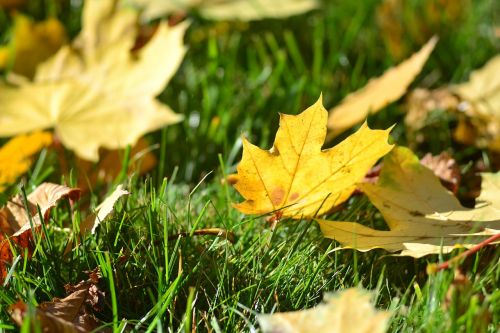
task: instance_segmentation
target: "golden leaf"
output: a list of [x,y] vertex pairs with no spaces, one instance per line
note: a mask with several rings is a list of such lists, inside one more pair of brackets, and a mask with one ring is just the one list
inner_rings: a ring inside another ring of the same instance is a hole
[[475,209],[464,208],[457,199],[440,184],[439,180],[430,169],[420,164],[418,158],[407,148],[397,147],[385,158],[378,184],[361,184],[360,187],[370,200],[379,209],[391,231],[382,231],[370,228],[358,223],[330,221],[318,219],[322,231],[326,237],[334,239],[346,247],[366,251],[376,248],[382,248],[392,252],[401,251],[401,255],[419,257],[434,253],[447,253],[458,247],[470,247],[500,231],[500,210],[493,205],[483,202],[491,198],[492,181],[482,184],[486,197],[479,198]]
[[49,146],[52,142],[52,135],[48,132],[35,132],[35,133],[24,135],[20,135],[14,138],[13,138],[0,148],[0,192],[4,191],[7,185],[11,184],[16,181],[18,177],[22,175],[28,171],[32,163],[32,156],[36,154],[45,147]]
[[335,136],[341,133],[347,129],[361,122],[371,113],[375,113],[390,103],[400,98],[406,91],[408,87],[414,79],[420,72],[437,42],[437,38],[434,37],[423,46],[421,50],[414,54],[409,58],[398,65],[386,71],[382,76],[370,80],[366,86],[359,90],[346,96],[342,102],[331,110],[328,120],[328,128],[332,131],[330,135]]
[[[114,8],[112,0],[91,0],[85,2],[83,17],[84,26],[81,35],[76,38],[73,48],[66,46],[46,62],[39,66],[33,82],[10,76],[9,83],[0,84],[0,136],[9,136],[38,129],[53,128],[65,147],[74,150],[79,157],[94,161],[98,160],[98,148],[117,149],[132,145],[145,133],[179,121],[183,118],[174,113],[165,105],[155,99],[176,71],[184,56],[183,36],[188,24],[181,24],[172,28],[162,22],[151,40],[133,55],[130,51],[135,41],[137,13],[125,8]],[[110,10],[97,16],[93,10],[97,8]]]
[[27,17],[16,12],[14,19],[13,33],[9,45],[0,48],[0,69],[7,69],[12,62],[12,70],[17,73],[30,78],[34,75],[37,65],[46,60],[55,53],[66,41],[66,33],[63,25],[57,19],[51,18],[41,22],[34,23]]
[[297,116],[280,114],[280,124],[273,147],[269,151],[263,150],[244,139],[242,160],[237,168],[238,174],[230,176],[229,180],[246,200],[233,206],[245,214],[266,214],[279,211],[278,215],[297,218],[320,215],[347,200],[356,188],[356,183],[362,180],[366,173],[377,160],[391,150],[392,146],[387,143],[390,130],[372,130],[365,124],[355,133],[333,148],[325,150],[321,150],[326,134],[327,113],[320,98],[315,104]]
[[4,264],[12,261],[12,255],[9,242],[14,242],[25,248],[29,248],[29,241],[32,237],[32,225],[36,230],[40,227],[42,222],[38,213],[39,208],[45,223],[48,219],[49,215],[51,209],[56,206],[59,201],[65,198],[77,200],[81,190],[60,185],[49,183],[43,183],[27,196],[28,210],[26,210],[23,197],[18,195],[9,201],[5,207],[0,210],[0,283],[7,276],[7,270]]
[[270,315],[259,315],[258,320],[263,332],[264,333],[307,333],[311,332],[326,333],[381,333],[386,332],[391,313],[386,311],[377,311],[372,304],[372,295],[366,291],[355,288],[351,288],[332,294],[327,294],[323,303],[311,309],[291,312],[277,313]]
[[154,0],[132,0],[138,7],[143,8],[143,17],[148,20],[177,12],[184,12],[195,9],[205,18],[213,20],[232,20],[249,21],[267,18],[281,18],[300,14],[311,10],[318,7],[317,0],[228,0],[178,0],[174,1]]

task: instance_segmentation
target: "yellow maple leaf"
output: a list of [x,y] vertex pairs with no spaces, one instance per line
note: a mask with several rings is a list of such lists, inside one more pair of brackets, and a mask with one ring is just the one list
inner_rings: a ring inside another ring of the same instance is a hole
[[259,315],[258,320],[263,332],[264,333],[307,333],[311,332],[326,333],[381,333],[386,332],[391,313],[386,311],[377,311],[372,304],[372,294],[356,288],[352,288],[332,294],[326,294],[324,302],[314,308],[305,310],[291,312],[277,313],[270,315]]
[[311,10],[318,7],[318,1],[316,0],[227,0],[177,0],[173,1],[155,0],[132,0],[132,3],[143,9],[143,17],[148,20],[160,17],[169,14],[177,12],[184,12],[195,9],[205,18],[215,20],[232,20],[249,21],[267,18],[280,18],[300,14]]
[[50,18],[44,21],[35,23],[31,21],[28,17],[18,13],[14,14],[14,23],[12,36],[9,45],[0,47],[0,69],[5,69],[12,65],[12,70],[17,73],[27,77],[33,77],[37,65],[44,61],[54,54],[66,41],[66,33],[63,25],[56,18]]
[[497,55],[491,59],[481,68],[472,72],[469,81],[462,83],[451,88],[451,91],[459,95],[463,102],[460,104],[460,108],[463,112],[459,120],[460,122],[454,135],[457,140],[464,143],[474,143],[481,148],[488,148],[496,151],[500,151],[500,75],[498,75],[500,68],[500,55]]
[[233,206],[245,214],[266,214],[274,212],[281,216],[299,218],[320,215],[347,200],[355,189],[357,182],[362,180],[369,168],[381,157],[391,150],[392,146],[387,143],[390,130],[372,130],[365,124],[355,133],[331,149],[321,150],[326,136],[327,111],[323,108],[321,97],[316,103],[297,116],[280,114],[280,124],[273,147],[269,151],[263,150],[244,139],[242,160],[237,168],[237,174],[230,176],[229,180],[246,200]]
[[339,105],[330,110],[328,122],[328,127],[331,131],[332,137],[361,122],[371,113],[375,113],[390,103],[400,98],[406,91],[408,87],[414,79],[420,72],[437,42],[437,38],[435,36],[425,44],[422,49],[398,65],[388,70],[381,76],[370,80],[366,86],[359,90],[346,96]]
[[[317,219],[325,237],[334,239],[346,247],[366,251],[376,248],[382,248],[392,252],[401,251],[401,255],[417,257],[435,253],[447,253],[458,247],[470,247],[500,231],[500,209],[490,202],[493,183],[500,188],[500,176],[490,177],[483,185],[483,196],[478,198],[476,208],[471,209],[463,207],[455,197],[443,187],[432,171],[421,164],[416,156],[407,148],[397,147],[385,158],[378,184],[359,184],[362,190],[383,215],[391,231],[382,231],[370,228],[358,223],[332,221]],[[498,198],[500,193],[496,192]]]
[[138,13],[130,9],[116,7],[113,0],[90,0],[85,2],[83,13],[83,30],[71,46],[65,46],[49,60],[38,67],[33,81],[11,76],[9,81],[0,85],[0,136],[9,136],[40,129],[53,128],[64,146],[75,151],[79,157],[94,161],[98,160],[98,148],[116,149],[135,144],[140,137],[146,133],[181,120],[181,116],[174,113],[165,105],[155,99],[176,71],[184,56],[183,36],[188,24],[170,27],[165,23],[160,23],[156,32],[149,42],[134,54],[130,52],[136,38]]
[[20,135],[10,140],[0,148],[0,192],[4,191],[6,186],[11,184],[17,180],[17,178],[27,172],[32,163],[32,156],[39,152],[42,148],[49,146],[52,142],[52,135],[48,132],[35,132],[35,133],[24,135]]

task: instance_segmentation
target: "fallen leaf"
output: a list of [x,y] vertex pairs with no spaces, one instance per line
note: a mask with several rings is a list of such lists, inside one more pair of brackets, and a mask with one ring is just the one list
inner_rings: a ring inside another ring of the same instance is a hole
[[52,135],[48,132],[36,132],[31,134],[15,136],[0,148],[0,192],[3,192],[7,186],[15,182],[19,177],[28,171],[32,163],[32,157],[43,149],[52,143]]
[[9,8],[16,8],[21,6],[24,5],[25,1],[26,0],[0,0],[0,7]]
[[337,136],[347,129],[363,121],[371,113],[375,113],[390,103],[397,100],[404,94],[411,83],[420,72],[437,42],[437,37],[433,37],[424,45],[420,51],[398,65],[386,71],[382,76],[370,80],[366,86],[359,90],[346,96],[339,105],[330,110],[330,114],[328,120],[328,127],[331,131],[331,137]]
[[12,254],[9,242],[13,242],[24,248],[29,248],[29,242],[32,237],[32,224],[34,229],[38,229],[42,222],[38,213],[39,209],[45,223],[48,219],[51,208],[55,207],[60,200],[67,198],[74,200],[78,200],[80,193],[79,189],[71,188],[61,185],[49,183],[43,183],[27,196],[28,210],[26,210],[23,198],[20,194],[7,202],[7,205],[0,210],[0,277],[2,283],[7,274],[7,269],[5,264],[12,262]]
[[[382,214],[390,230],[384,231],[369,228],[359,223],[330,221],[318,219],[322,231],[327,238],[331,238],[341,243],[344,248],[353,248],[363,251],[380,248],[393,252],[401,251],[400,255],[418,257],[435,253],[447,253],[459,247],[469,248],[494,234],[500,232],[500,210],[493,205],[482,202],[483,198],[479,197],[475,209],[464,208],[457,199],[441,185],[438,179],[431,170],[420,164],[418,158],[407,148],[397,147],[385,158],[381,174],[377,184],[359,184],[361,189]],[[483,188],[488,194],[491,189],[491,183],[483,183]],[[485,198],[491,198],[490,194]]]
[[[97,280],[91,279],[81,282],[74,286],[67,285],[65,288],[71,292],[68,296],[62,299],[56,298],[49,302],[43,302],[37,307],[33,318],[31,318],[31,324],[33,328],[38,324],[43,332],[62,332],[66,333],[81,332],[81,333],[94,331],[99,325],[93,313],[101,299],[103,298],[103,294],[97,287]],[[29,313],[28,305],[19,300],[16,304],[12,305],[9,310],[15,323],[22,327],[25,318]]]
[[238,166],[236,175],[231,175],[228,180],[245,199],[243,203],[235,204],[235,208],[246,214],[265,214],[274,213],[280,216],[297,218],[321,215],[348,199],[371,166],[381,157],[391,150],[392,146],[387,143],[390,130],[371,130],[366,123],[355,133],[331,149],[321,150],[326,136],[327,113],[320,98],[316,103],[297,116],[280,114],[280,124],[273,147],[269,151],[263,150],[243,138],[243,158]]
[[64,27],[61,22],[54,18],[50,18],[44,21],[33,23],[29,17],[16,13],[14,17],[13,33],[9,45],[0,47],[0,69],[8,69],[11,65],[13,71],[27,77],[32,78],[35,72],[37,65],[46,60],[55,53],[66,41],[66,33]]
[[135,144],[141,135],[183,119],[153,97],[160,94],[181,63],[185,52],[183,37],[188,25],[184,23],[174,27],[168,27],[167,23],[160,23],[155,34],[145,46],[133,53],[129,52],[135,44],[137,13],[128,8],[116,8],[112,0],[90,0],[85,2],[83,13],[83,26],[81,34],[76,38],[72,46],[65,46],[56,54],[38,67],[33,81],[13,76],[8,76],[8,81],[0,85],[0,136],[9,136],[38,129],[53,128],[64,146],[75,151],[78,156],[87,160],[98,161],[98,148],[116,149]]
[[458,109],[464,112],[459,120],[460,124],[455,132],[455,137],[459,142],[468,143],[474,141],[477,146],[481,148],[488,148],[495,151],[500,151],[500,77],[497,75],[500,70],[500,54],[491,59],[480,69],[473,71],[470,75],[469,81],[452,87],[451,90],[459,96],[463,100]]
[[[80,235],[83,237],[89,234],[94,234],[96,229],[113,211],[115,205],[119,198],[123,197],[122,196],[130,194],[127,190],[124,190],[122,185],[118,185],[114,191],[97,207],[94,213],[90,215],[80,223]],[[66,254],[70,252],[73,246],[73,242],[74,241],[70,240],[67,245],[64,254]],[[79,237],[76,237],[76,243],[79,244]]]
[[324,302],[314,308],[305,310],[281,313],[277,313],[270,315],[259,315],[257,318],[262,329],[263,333],[307,333],[311,332],[332,333],[381,333],[386,332],[391,313],[386,311],[379,311],[374,308],[372,304],[372,295],[366,291],[355,288],[351,288],[332,294],[326,294]]
[[153,0],[134,0],[131,2],[143,10],[142,17],[146,20],[150,20],[173,13],[184,12],[195,10],[205,18],[213,20],[234,20],[247,21],[258,20],[268,18],[281,18],[304,13],[318,7],[318,0],[275,0],[271,1],[263,0],[181,0],[174,1]]

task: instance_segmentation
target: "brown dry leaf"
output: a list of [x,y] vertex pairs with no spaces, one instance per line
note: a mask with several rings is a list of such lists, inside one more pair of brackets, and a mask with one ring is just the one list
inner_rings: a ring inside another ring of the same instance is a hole
[[259,315],[258,320],[263,332],[264,333],[308,333],[312,332],[321,333],[381,333],[386,332],[391,313],[386,311],[377,311],[372,304],[372,295],[366,291],[355,288],[351,288],[332,294],[327,294],[323,303],[311,309],[291,312],[277,313],[270,315]]
[[458,109],[463,112],[459,125],[454,134],[455,138],[459,141],[467,144],[474,142],[479,148],[488,148],[492,150],[500,152],[500,74],[500,54],[491,59],[480,69],[476,70],[471,73],[469,81],[453,87],[450,89],[455,93],[463,100]]
[[207,19],[216,20],[232,20],[249,21],[270,18],[281,18],[304,13],[309,11],[318,7],[318,0],[274,0],[270,1],[266,0],[177,0],[173,1],[157,0],[131,0],[135,5],[143,9],[142,17],[146,20],[150,20],[173,13],[186,12],[194,9],[198,11],[200,15]]
[[359,90],[346,96],[339,105],[330,110],[330,114],[328,120],[328,128],[332,131],[330,136],[337,136],[347,129],[363,121],[371,113],[375,113],[390,103],[397,100],[404,94],[411,83],[420,72],[437,42],[437,37],[433,37],[424,45],[420,51],[398,65],[386,71],[382,76],[370,80],[366,86]]
[[426,126],[428,116],[432,111],[439,110],[449,111],[456,110],[459,104],[459,99],[446,88],[431,90],[418,88],[409,93],[407,104],[407,111],[404,122],[405,122],[405,126],[413,132],[415,132]]
[[0,148],[0,192],[3,192],[7,186],[13,183],[22,175],[28,171],[32,163],[32,157],[43,149],[52,143],[52,134],[48,132],[37,132],[29,134],[16,136],[10,140]]
[[160,94],[179,66],[185,54],[183,36],[189,24],[183,23],[171,28],[164,22],[160,23],[154,35],[146,45],[133,53],[129,51],[134,47],[137,31],[137,13],[129,8],[117,7],[114,0],[87,0],[83,9],[83,29],[71,46],[64,46],[52,57],[38,67],[33,82],[18,76],[9,75],[7,83],[0,83],[0,136],[9,136],[38,129],[53,128],[64,146],[75,151],[78,156],[87,160],[98,161],[98,148],[117,149],[134,144],[146,133],[181,120],[182,116],[176,114],[154,97]]
[[500,211],[497,207],[500,202],[500,194],[495,197],[496,203],[487,202],[493,199],[491,193],[493,184],[500,186],[500,177],[496,176],[487,178],[491,181],[483,183],[482,190],[485,194],[477,199],[476,208],[471,209],[463,207],[455,197],[443,187],[430,169],[421,165],[417,157],[407,148],[397,147],[385,158],[381,174],[377,184],[359,184],[362,190],[379,210],[391,231],[381,231],[367,227],[359,223],[318,220],[325,237],[334,239],[341,243],[344,248],[353,248],[363,251],[380,248],[393,252],[401,251],[401,255],[417,257],[435,253],[447,253],[462,246],[468,248],[500,232]]
[[442,152],[438,155],[433,156],[432,154],[428,153],[420,160],[420,163],[428,168],[433,171],[436,176],[440,179],[442,184],[448,189],[454,193],[458,191],[461,175],[459,167],[455,160],[446,152]]
[[28,17],[16,12],[14,19],[13,33],[9,45],[0,48],[0,69],[8,69],[12,64],[12,70],[16,73],[27,77],[32,78],[38,65],[57,52],[57,51],[66,41],[66,33],[63,24],[54,18],[50,18],[44,21],[35,23]]
[[280,124],[273,147],[269,151],[263,150],[244,139],[242,160],[237,168],[237,174],[229,176],[229,181],[244,198],[244,202],[233,206],[245,214],[266,214],[273,213],[277,216],[291,217],[295,218],[310,217],[323,214],[348,199],[356,188],[356,183],[362,180],[366,173],[375,162],[391,150],[392,146],[387,143],[390,130],[371,130],[366,123],[355,133],[331,149],[321,150],[326,136],[327,113],[320,98],[316,103],[297,116],[280,114]]
[[[95,213],[89,215],[86,219],[82,221],[79,227],[80,229],[80,234],[82,237],[90,234],[94,234],[96,229],[100,223],[104,221],[113,211],[115,205],[119,198],[123,197],[122,196],[130,194],[128,191],[124,190],[122,185],[118,185],[114,191],[96,208]],[[70,240],[67,245],[64,254],[66,254],[70,252],[73,246],[72,240]],[[76,243],[79,244],[79,237],[76,238]]]
[[74,200],[78,200],[81,190],[60,185],[49,183],[44,183],[39,186],[31,193],[27,197],[29,211],[26,211],[23,197],[19,195],[8,201],[7,205],[0,210],[0,283],[7,276],[7,269],[5,264],[12,262],[12,254],[9,242],[13,242],[24,248],[28,248],[32,233],[30,219],[35,229],[41,226],[40,217],[38,213],[38,207],[46,223],[48,219],[51,208],[55,207],[60,200],[67,198]]
[[[32,328],[38,324],[43,332],[83,333],[89,332],[93,331],[99,327],[97,320],[92,313],[93,309],[97,309],[100,302],[103,297],[103,293],[97,288],[97,281],[91,277],[89,280],[81,282],[74,286],[67,285],[66,288],[71,293],[63,299],[55,298],[50,302],[44,302],[40,304],[36,310],[33,318],[31,318]],[[24,302],[20,301],[10,307],[10,312],[13,319],[19,326],[23,326],[24,318],[29,315],[28,306]]]
[[25,4],[25,0],[0,0],[0,7],[9,8],[15,8],[20,7]]

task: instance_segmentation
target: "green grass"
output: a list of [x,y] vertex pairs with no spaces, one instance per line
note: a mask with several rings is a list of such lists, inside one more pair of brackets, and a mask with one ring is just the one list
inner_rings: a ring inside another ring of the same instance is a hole
[[[369,0],[360,4],[350,1],[328,1],[322,10],[284,20],[267,20],[248,24],[234,23],[212,23],[194,17],[186,41],[190,48],[181,68],[160,98],[187,119],[183,123],[149,135],[151,142],[158,143],[159,164],[149,175],[121,180],[132,194],[118,203],[114,216],[99,227],[96,235],[85,238],[80,246],[68,255],[62,256],[69,234],[50,226],[75,228],[88,210],[86,206],[95,207],[110,189],[110,184],[99,184],[74,207],[64,202],[53,212],[49,227],[44,228],[32,258],[18,254],[7,286],[0,290],[0,330],[16,330],[6,308],[20,299],[33,305],[65,295],[64,285],[86,279],[85,271],[99,267],[103,276],[100,287],[107,295],[102,311],[95,315],[115,331],[125,330],[167,332],[190,331],[192,325],[200,332],[237,332],[258,329],[255,314],[309,308],[319,303],[324,293],[359,285],[377,291],[377,308],[393,310],[390,332],[496,332],[500,318],[500,251],[496,248],[484,249],[461,265],[471,282],[470,290],[464,290],[445,308],[445,298],[453,280],[453,270],[427,277],[425,270],[428,263],[442,261],[451,256],[430,256],[420,259],[394,257],[381,250],[364,253],[353,251],[331,251],[337,244],[323,238],[317,225],[311,222],[283,220],[272,230],[263,217],[245,217],[230,206],[241,199],[223,180],[225,175],[233,172],[241,154],[240,136],[244,134],[261,147],[270,147],[278,124],[278,112],[296,114],[314,102],[322,91],[325,107],[332,107],[346,95],[397,62],[388,52],[377,26],[374,12],[379,1]],[[466,79],[469,73],[499,51],[500,43],[487,30],[498,22],[498,4],[485,0],[472,3],[459,24],[445,26],[438,46],[415,85],[434,87]],[[392,134],[395,143],[413,146],[420,156],[427,152],[451,151],[464,168],[472,157],[488,156],[488,152],[455,144],[451,138],[454,117],[445,117],[429,126],[424,144],[416,144],[409,139],[402,122],[404,105],[400,102],[369,118],[372,127],[383,128],[398,123]],[[68,181],[74,184],[75,175],[61,175],[55,154],[48,151],[41,156],[24,183],[28,192],[43,181]],[[78,9],[47,0],[28,7],[28,12],[38,18],[57,13],[73,35],[78,31]],[[379,212],[363,197],[355,197],[331,219],[371,221],[383,225]],[[221,227],[234,235],[234,241],[211,235],[193,235],[195,229]],[[5,40],[10,20],[4,11],[0,17],[1,40]],[[415,52],[422,45],[409,37],[405,40]],[[20,191],[15,185],[10,192]]]

